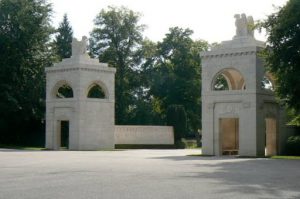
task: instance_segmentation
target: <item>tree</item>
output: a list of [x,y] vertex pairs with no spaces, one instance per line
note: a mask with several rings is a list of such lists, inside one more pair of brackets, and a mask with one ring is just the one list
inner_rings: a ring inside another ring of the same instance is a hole
[[55,42],[54,40],[55,48],[56,52],[60,60],[64,58],[70,58],[72,54],[72,49],[71,44],[72,46],[73,31],[71,26],[68,20],[67,14],[64,14],[63,19],[63,20],[59,25],[59,26],[57,30],[58,34],[55,37]]
[[93,57],[98,57],[101,62],[106,62],[111,66],[117,69],[115,82],[116,86],[116,124],[126,124],[128,119],[128,115],[133,104],[134,91],[139,85],[138,78],[136,54],[141,46],[143,40],[142,33],[144,26],[139,24],[140,15],[124,7],[116,8],[118,7],[108,7],[108,10],[102,10],[96,18],[95,21],[95,27],[91,33],[90,44],[90,52]]
[[199,54],[201,51],[207,48],[207,43],[203,41],[194,41],[190,38],[193,32],[189,29],[183,29],[176,27],[175,28],[171,28],[162,42],[158,43],[158,48],[157,53],[158,59],[156,65],[154,63],[152,84],[150,88],[150,93],[158,101],[162,114],[162,118],[166,118],[166,112],[169,105],[173,104],[182,105],[186,111],[187,117],[188,132],[197,132],[201,127],[201,62]]
[[279,11],[268,16],[266,20],[260,24],[260,27],[265,28],[268,35],[267,44],[267,48],[265,52],[266,60],[268,69],[276,78],[276,85],[275,90],[279,97],[291,108],[295,109],[300,114],[300,103],[299,99],[300,95],[300,77],[300,28],[300,0],[289,0],[286,5],[279,9]]
[[44,91],[45,87],[44,67],[51,65],[51,52],[48,48],[49,41],[52,30],[50,23],[51,6],[42,0],[24,0],[20,1],[2,0],[0,2],[0,93],[0,142],[5,143],[12,143],[16,144],[23,137],[29,137],[29,131],[35,131],[37,127],[41,125],[41,121],[44,117],[45,95]]
[[151,78],[153,74],[153,69],[152,71],[153,66],[156,62],[157,58],[157,43],[153,42],[148,39],[144,39],[140,48],[136,52],[134,57],[136,66],[138,66],[136,78],[138,79],[139,85],[133,91],[133,106],[130,108],[128,124],[149,125],[161,125],[165,124],[162,119],[160,113],[161,115],[159,108],[156,103],[157,101],[149,91],[151,83]]
[[185,137],[187,132],[187,118],[185,110],[183,106],[181,105],[169,105],[167,109],[167,124],[174,127],[174,136],[176,141],[180,140],[180,139]]

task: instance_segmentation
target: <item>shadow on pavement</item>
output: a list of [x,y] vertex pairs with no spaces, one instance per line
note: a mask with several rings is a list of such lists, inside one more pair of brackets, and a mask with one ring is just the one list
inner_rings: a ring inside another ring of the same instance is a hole
[[[261,195],[260,199],[282,198],[295,199],[300,199],[300,161],[290,160],[280,160],[261,158],[254,159],[238,158],[232,156],[226,157],[213,157],[191,156],[169,156],[167,157],[158,157],[152,159],[163,159],[175,161],[191,161],[199,168],[199,172],[192,172],[179,176],[186,178],[197,179],[201,178],[214,183],[216,187],[216,193],[221,195],[225,193],[250,194]],[[262,195],[267,195],[271,197],[265,197]]]

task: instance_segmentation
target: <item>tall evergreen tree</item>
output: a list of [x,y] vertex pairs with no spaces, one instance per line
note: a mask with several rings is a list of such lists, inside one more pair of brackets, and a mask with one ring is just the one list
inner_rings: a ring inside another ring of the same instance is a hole
[[70,58],[72,54],[72,47],[71,47],[73,35],[73,31],[68,19],[67,14],[64,14],[62,22],[60,23],[58,28],[57,30],[58,34],[56,35],[54,43],[56,52],[60,60],[64,58]]
[[8,0],[1,0],[0,5],[0,95],[0,143],[15,143],[23,139],[22,138],[29,137],[28,131],[34,131],[35,127],[40,124],[44,114],[45,85],[44,68],[51,65],[51,54],[49,50],[49,45],[50,35],[53,30],[50,24],[51,5],[42,0],[24,0],[20,1]]

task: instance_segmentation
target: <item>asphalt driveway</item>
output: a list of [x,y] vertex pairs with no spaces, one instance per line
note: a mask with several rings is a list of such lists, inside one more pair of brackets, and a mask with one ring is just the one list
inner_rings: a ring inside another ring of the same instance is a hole
[[168,198],[172,199],[179,198],[200,198],[241,199],[245,198],[276,199],[300,199],[300,160],[247,159],[243,159],[223,157],[204,157],[186,156],[190,154],[200,153],[196,150],[135,150],[111,151],[24,151],[0,149],[0,198],[7,199],[27,198],[34,199],[80,198],[84,199],[109,198],[131,199],[136,198],[141,199],[146,198],[153,199]]

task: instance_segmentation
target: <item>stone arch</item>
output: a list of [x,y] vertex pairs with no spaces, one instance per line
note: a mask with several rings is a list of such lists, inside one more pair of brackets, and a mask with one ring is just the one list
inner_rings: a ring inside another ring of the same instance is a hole
[[56,83],[52,90],[51,95],[54,98],[74,98],[74,91],[72,86],[69,82],[65,80],[61,80]]
[[107,88],[104,83],[98,80],[99,81],[93,81],[93,82],[89,84],[88,88],[86,90],[86,94],[87,98],[93,98],[104,99],[108,99],[109,97],[108,89]]
[[244,77],[241,72],[234,68],[225,68],[218,72],[214,77],[211,83],[211,90],[217,90],[215,91],[224,90],[245,90],[246,88],[246,83]]

